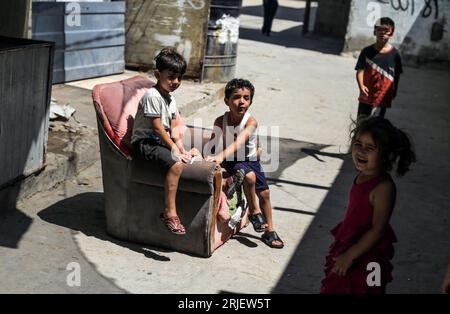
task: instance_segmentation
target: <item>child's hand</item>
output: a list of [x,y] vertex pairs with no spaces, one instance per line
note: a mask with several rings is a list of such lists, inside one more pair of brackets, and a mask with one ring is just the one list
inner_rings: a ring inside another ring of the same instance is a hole
[[172,148],[172,152],[173,156],[178,159],[178,161],[185,163],[190,163],[191,158],[190,155],[186,154],[186,153],[181,151],[175,144]]
[[206,157],[206,161],[213,162],[215,162],[220,165],[222,163],[223,159],[224,158],[220,155],[216,155],[214,156],[208,156]]
[[348,270],[351,266],[353,263],[353,258],[352,258],[345,253],[343,254],[338,256],[332,259],[335,261],[334,267],[333,265],[332,272],[333,272],[340,276],[345,276]]
[[370,95],[369,94],[369,89],[364,85],[363,84],[360,88],[361,92],[366,96]]
[[188,155],[193,156],[191,157],[197,156],[202,157],[202,155],[198,149],[194,148],[192,148],[188,153]]
[[257,151],[256,153],[258,158],[260,158],[262,155],[263,151],[261,147],[259,147],[258,146]]
[[179,157],[179,161],[183,162],[184,163],[190,163],[191,161],[191,156],[187,154],[180,154]]

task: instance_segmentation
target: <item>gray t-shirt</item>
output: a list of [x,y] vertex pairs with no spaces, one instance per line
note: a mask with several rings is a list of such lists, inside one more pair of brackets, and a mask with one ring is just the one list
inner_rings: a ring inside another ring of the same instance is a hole
[[170,130],[171,120],[176,118],[177,107],[176,102],[173,96],[170,96],[170,99],[167,99],[162,96],[156,88],[151,87],[140,100],[135,118],[131,142],[133,143],[141,139],[148,138],[155,138],[155,134],[157,136],[153,130],[151,122],[151,117],[160,117],[162,125],[165,130]]

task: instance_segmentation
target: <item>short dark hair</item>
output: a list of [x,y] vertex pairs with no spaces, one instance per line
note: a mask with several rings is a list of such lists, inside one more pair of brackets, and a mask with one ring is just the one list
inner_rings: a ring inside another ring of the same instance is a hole
[[382,169],[387,172],[390,172],[396,163],[397,168],[396,171],[398,176],[402,176],[408,171],[411,164],[416,161],[416,158],[411,141],[406,133],[392,125],[392,123],[387,119],[377,116],[376,117],[370,116],[369,117],[360,119],[351,132],[351,149],[359,135],[366,134],[366,133],[370,134],[381,155],[380,156],[382,163]]
[[255,89],[253,85],[249,80],[243,79],[232,79],[226,84],[225,89],[225,98],[230,98],[234,90],[237,89],[246,88],[250,90],[250,100],[252,100],[254,95]]
[[387,17],[381,17],[381,18],[377,20],[374,26],[375,27],[383,25],[387,25],[391,27],[392,29],[392,33],[394,33],[395,27],[395,23],[391,18]]
[[158,54],[155,58],[156,68],[158,71],[162,71],[167,70],[183,75],[186,71],[187,65],[185,60],[182,55],[177,52],[176,48],[172,47],[164,47]]

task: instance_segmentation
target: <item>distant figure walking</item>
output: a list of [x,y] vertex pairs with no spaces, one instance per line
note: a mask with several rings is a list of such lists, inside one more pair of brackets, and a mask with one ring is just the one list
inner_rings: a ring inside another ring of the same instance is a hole
[[278,1],[276,0],[263,0],[264,14],[264,20],[262,29],[262,33],[265,35],[270,36],[272,25],[273,20],[275,16],[278,6]]

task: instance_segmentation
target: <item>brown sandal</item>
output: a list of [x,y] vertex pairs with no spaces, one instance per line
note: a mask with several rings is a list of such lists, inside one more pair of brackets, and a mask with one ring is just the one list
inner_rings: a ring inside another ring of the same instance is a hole
[[166,218],[162,212],[160,216],[168,230],[174,234],[180,235],[184,235],[186,232],[185,227],[182,225],[178,216],[174,216],[169,218]]

